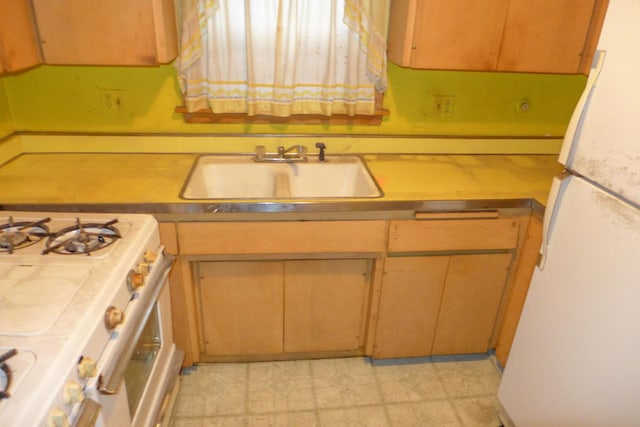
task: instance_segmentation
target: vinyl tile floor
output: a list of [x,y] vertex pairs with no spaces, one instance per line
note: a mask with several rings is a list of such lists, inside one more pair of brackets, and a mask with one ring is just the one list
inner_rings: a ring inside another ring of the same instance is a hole
[[368,358],[348,358],[267,362],[201,364],[183,371],[180,379],[181,383],[172,418],[172,427],[206,427],[219,426],[230,427],[279,426],[302,427],[311,426],[350,427],[355,426],[378,427],[422,426],[455,427],[497,427],[501,425],[496,407],[496,394],[501,375],[492,356],[454,357],[373,361]]

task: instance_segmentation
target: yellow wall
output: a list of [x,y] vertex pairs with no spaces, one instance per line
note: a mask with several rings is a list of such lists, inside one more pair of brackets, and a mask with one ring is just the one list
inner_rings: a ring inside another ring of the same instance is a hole
[[6,95],[5,87],[4,83],[4,79],[0,79],[0,139],[12,133],[13,131],[13,124],[11,114]]
[[[14,124],[4,119],[0,121],[0,135],[13,129],[21,131],[68,132],[132,132],[191,133],[214,134],[223,133],[244,134],[339,134],[424,136],[429,135],[478,136],[562,136],[574,106],[586,81],[585,76],[576,76],[409,70],[390,64],[389,69],[389,87],[384,105],[392,114],[379,126],[267,125],[231,125],[187,124],[172,110],[181,103],[174,68],[170,65],[155,68],[123,67],[42,66],[20,74],[1,78],[13,116]],[[102,89],[123,91],[122,111],[104,111],[100,95]],[[455,95],[453,115],[445,117],[433,113],[433,95]],[[0,91],[0,115],[7,116],[7,106]],[[528,112],[522,112],[518,106],[526,99],[529,106]]]

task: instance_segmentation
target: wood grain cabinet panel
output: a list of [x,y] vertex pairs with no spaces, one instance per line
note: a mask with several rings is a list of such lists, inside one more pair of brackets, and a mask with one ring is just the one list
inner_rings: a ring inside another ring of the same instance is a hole
[[268,354],[281,353],[283,348],[283,263],[276,261],[231,261],[227,262],[205,262],[199,263],[200,280],[199,289],[201,299],[202,331],[205,355],[210,356]]
[[7,72],[10,73],[29,68],[40,64],[40,53],[35,29],[33,23],[31,8],[28,0],[0,0],[0,74]]
[[389,252],[436,251],[512,249],[517,246],[519,223],[515,218],[499,218],[497,219],[442,220],[407,220],[391,221],[388,248]]
[[385,260],[372,357],[384,358],[395,357],[410,357],[448,354],[481,353],[490,350],[501,310],[504,293],[513,257],[518,246],[520,219],[516,217],[457,219],[449,219],[397,220],[391,222],[389,229],[388,255]]
[[400,66],[423,69],[559,73],[588,73],[609,0],[394,0],[391,5],[388,45],[389,59]]
[[373,357],[382,358],[477,353],[482,353],[489,350],[498,311],[501,302],[512,257],[512,253],[409,257],[395,257],[386,259]]
[[507,364],[508,358],[522,310],[525,302],[529,287],[536,265],[542,241],[542,219],[534,216],[529,223],[525,239],[516,268],[512,286],[507,301],[504,318],[497,342],[496,349],[496,357],[503,367]]
[[174,4],[172,0],[91,0],[32,0],[39,33],[44,62],[50,64],[95,65],[156,65],[170,62],[177,54],[177,33]]
[[208,357],[227,356],[277,355],[285,353],[307,353],[363,351],[364,339],[369,302],[371,261],[364,259],[325,260],[227,261],[198,262],[200,306],[204,355]]
[[284,222],[229,222],[209,223],[205,222],[179,223],[178,228],[180,250],[181,254],[197,255],[202,254],[276,254],[299,253],[352,253],[383,252],[385,248],[386,226],[385,221],[286,221]]
[[497,68],[498,71],[513,71],[571,73],[579,73],[596,2],[596,0],[509,0],[509,7],[504,29]]
[[284,352],[294,352],[350,351],[361,349],[363,345],[369,294],[369,261],[362,259],[353,260],[301,260],[285,261],[284,298],[285,313],[284,318]]
[[442,256],[432,257],[397,257],[387,258],[385,262],[373,356],[377,358],[411,357],[426,356],[430,354],[435,333],[441,300],[450,257]]
[[482,353],[490,350],[490,343],[499,307],[503,296],[506,280],[513,254],[509,253],[497,254],[453,255],[450,260],[433,344],[432,353],[438,355],[449,354]]
[[[414,29],[411,42],[406,46],[411,50],[409,63],[404,64],[413,68],[475,70],[494,70],[497,64],[503,23],[507,12],[508,0],[456,0],[438,1],[425,0],[417,2],[415,11],[417,22]],[[390,55],[394,55],[395,50],[390,48]],[[398,29],[392,28],[392,33]]]

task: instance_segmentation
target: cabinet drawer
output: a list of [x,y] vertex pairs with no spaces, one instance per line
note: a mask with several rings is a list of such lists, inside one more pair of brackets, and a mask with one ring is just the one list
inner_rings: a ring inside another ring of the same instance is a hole
[[274,254],[297,253],[344,253],[383,252],[385,247],[386,225],[384,221],[309,221],[305,222],[254,222],[178,223],[178,236],[180,253],[184,255],[215,254]]
[[518,222],[512,218],[500,218],[496,219],[448,220],[405,220],[391,221],[388,248],[389,252],[436,251],[513,249],[517,246],[518,230]]

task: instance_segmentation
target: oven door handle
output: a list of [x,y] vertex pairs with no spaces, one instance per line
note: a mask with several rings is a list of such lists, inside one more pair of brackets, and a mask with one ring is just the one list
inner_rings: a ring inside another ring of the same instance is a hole
[[101,411],[101,405],[97,402],[89,398],[85,398],[81,404],[78,415],[76,419],[73,424],[73,427],[89,427],[94,426]]
[[164,397],[154,422],[152,426],[159,427],[167,426],[168,422],[166,419],[167,414],[171,408],[173,399],[175,399],[177,391],[176,386],[184,357],[184,352],[176,349],[174,353],[170,368],[169,375],[164,391]]
[[175,257],[169,254],[165,254],[162,263],[156,269],[161,271],[154,281],[145,285],[147,289],[142,294],[136,303],[141,305],[143,309],[137,311],[126,320],[134,325],[133,327],[127,327],[120,331],[120,335],[117,340],[123,344],[113,353],[120,355],[117,359],[103,368],[98,381],[98,389],[101,394],[109,395],[116,394],[128,364],[134,352],[147,320],[159,295],[163,288],[173,264]]

